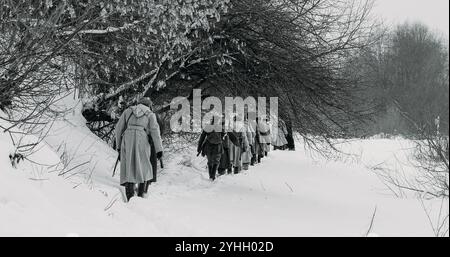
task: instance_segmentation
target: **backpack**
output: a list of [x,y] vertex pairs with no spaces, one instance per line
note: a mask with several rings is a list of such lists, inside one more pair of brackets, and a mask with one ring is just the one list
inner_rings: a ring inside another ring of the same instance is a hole
[[219,132],[209,132],[206,139],[208,142],[208,143],[216,145],[218,144],[222,144],[222,134]]

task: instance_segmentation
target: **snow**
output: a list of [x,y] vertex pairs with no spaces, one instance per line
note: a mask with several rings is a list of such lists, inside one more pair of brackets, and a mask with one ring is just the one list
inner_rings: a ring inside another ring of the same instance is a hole
[[[165,158],[166,166],[160,175],[158,183],[152,186],[146,199],[133,198],[130,203],[124,203],[117,176],[112,179],[112,171],[117,154],[88,130],[80,113],[81,109],[80,101],[68,96],[62,103],[62,108],[71,108],[67,115],[54,123],[51,132],[32,159],[50,166],[39,166],[27,161],[18,165],[17,169],[12,168],[8,156],[14,148],[8,135],[0,131],[0,236],[331,236],[366,236],[375,208],[377,209],[372,228],[368,236],[434,236],[421,202],[413,197],[399,199],[393,195],[370,168],[380,164],[408,169],[407,161],[411,153],[412,142],[400,138],[390,139],[375,138],[364,140],[355,140],[339,145],[343,151],[353,153],[338,160],[328,161],[306,150],[299,141],[296,152],[271,152],[268,158],[263,159],[263,163],[242,174],[221,177],[214,183],[208,182],[204,159],[196,156],[195,149],[171,155],[167,154]],[[56,171],[54,165],[61,162],[66,164]],[[428,204],[438,204],[438,201],[427,201]]]

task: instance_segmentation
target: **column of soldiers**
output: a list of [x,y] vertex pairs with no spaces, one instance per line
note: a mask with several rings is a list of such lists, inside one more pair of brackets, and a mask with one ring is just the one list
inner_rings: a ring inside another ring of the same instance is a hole
[[[244,119],[235,118],[233,129],[228,129],[221,117],[216,117],[215,123],[220,120],[222,129],[218,132],[211,127],[203,131],[198,144],[197,152],[208,159],[208,170],[210,179],[213,181],[219,176],[227,174],[238,174],[244,170],[248,170],[252,166],[261,163],[262,159],[268,156],[272,144],[275,150],[284,150],[287,144],[286,136],[287,132],[283,121],[279,126],[278,133],[272,135],[273,130],[267,118],[257,118],[252,121],[247,113]],[[214,127],[214,118],[210,125]]]
[[[275,149],[283,149],[287,143],[286,137],[287,133],[284,123],[281,123],[277,133],[272,137],[272,131],[268,118],[250,119],[248,114],[243,120],[239,117],[234,119],[236,125],[231,129],[227,129],[222,117],[214,118],[210,128],[205,128],[200,138],[197,152],[208,158],[208,167],[210,179],[214,181],[218,175],[237,174],[261,162],[267,156],[273,144]],[[120,184],[125,187],[125,193],[128,201],[137,194],[139,197],[143,197],[147,192],[150,184],[156,182],[157,176],[157,160],[163,158],[163,148],[161,136],[161,126],[157,116],[152,110],[153,104],[150,98],[142,97],[137,104],[126,109],[121,116],[116,126],[115,131],[116,136],[115,147],[119,154],[118,161],[120,160]]]

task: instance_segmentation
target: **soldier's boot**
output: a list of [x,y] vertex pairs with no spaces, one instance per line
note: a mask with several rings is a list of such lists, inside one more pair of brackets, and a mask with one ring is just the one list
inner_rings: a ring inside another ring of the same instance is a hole
[[139,197],[143,198],[145,193],[146,185],[146,183],[140,183],[138,186],[138,197]]
[[212,172],[213,168],[211,165],[208,165],[208,171],[210,180],[213,180],[216,178],[213,179],[213,170]]
[[262,156],[260,155],[258,155],[258,161],[256,162],[261,163]]
[[226,169],[218,169],[218,175],[221,176],[225,175],[226,173]]
[[126,183],[125,186],[125,191],[127,199],[127,201],[128,203],[133,196],[134,198],[135,192],[135,185],[132,183]]
[[251,163],[250,164],[251,166],[255,166],[256,161],[256,157],[254,155],[251,159]]
[[219,164],[214,164],[212,167],[211,174],[212,172],[211,180],[215,181],[214,180],[216,179],[217,171],[218,173]]

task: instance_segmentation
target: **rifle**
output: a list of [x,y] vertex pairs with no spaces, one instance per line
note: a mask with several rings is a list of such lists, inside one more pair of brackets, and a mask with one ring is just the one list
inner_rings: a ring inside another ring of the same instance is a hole
[[203,142],[202,143],[199,149],[200,150],[197,155],[198,158],[201,154],[202,152],[202,150],[203,148],[206,143],[208,136],[208,134],[206,134],[206,135]]
[[115,177],[116,170],[118,165],[118,163],[120,159],[120,153],[119,156],[118,156],[116,161],[115,164],[112,177]]
[[160,162],[161,169],[164,169],[164,163],[162,158],[161,157]]

